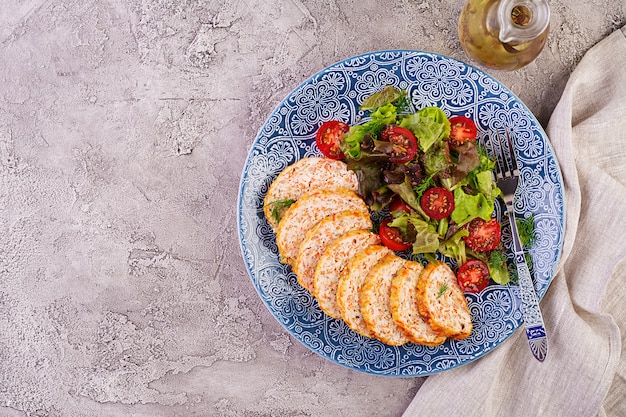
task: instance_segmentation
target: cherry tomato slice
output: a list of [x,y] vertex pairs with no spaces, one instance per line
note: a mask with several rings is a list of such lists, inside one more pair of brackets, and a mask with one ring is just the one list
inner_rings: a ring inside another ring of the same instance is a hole
[[477,135],[477,129],[475,123],[470,119],[464,116],[454,116],[449,119],[450,123],[450,134],[449,139],[453,144],[460,145],[468,141],[475,142]]
[[404,242],[402,239],[401,232],[396,228],[388,225],[390,219],[385,219],[381,224],[379,228],[379,234],[381,241],[385,246],[394,251],[403,251],[408,249],[412,247],[412,243]]
[[337,160],[341,160],[345,158],[345,156],[340,148],[341,141],[344,133],[349,131],[350,126],[342,121],[328,121],[322,124],[318,130],[316,136],[316,142],[317,146],[324,156]]
[[392,213],[398,211],[402,211],[407,213],[410,214],[412,210],[411,207],[400,198],[396,196],[392,201],[389,206],[389,212]]
[[489,283],[489,278],[490,276],[488,266],[483,261],[474,259],[466,262],[460,267],[457,273],[457,280],[462,290],[466,292],[476,293],[482,291]]
[[486,221],[481,218],[476,218],[463,227],[469,231],[469,235],[463,238],[467,247],[477,252],[487,252],[495,249],[499,245],[501,237],[501,227],[498,221],[494,218],[492,218],[488,221]]
[[410,130],[398,126],[392,125],[384,129],[381,135],[382,140],[391,142],[393,150],[390,156],[390,161],[394,163],[405,163],[411,161],[416,155],[418,147],[416,137]]
[[420,205],[423,211],[432,219],[439,220],[446,218],[452,213],[455,207],[453,194],[447,189],[440,187],[434,187],[427,190],[422,196],[420,200]]

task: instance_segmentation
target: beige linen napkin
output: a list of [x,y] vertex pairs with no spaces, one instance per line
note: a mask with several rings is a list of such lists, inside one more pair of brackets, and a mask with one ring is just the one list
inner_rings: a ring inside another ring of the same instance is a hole
[[[524,330],[520,329],[506,342],[489,355],[468,365],[428,378],[402,417],[450,415],[468,417],[557,416],[578,417],[604,415],[605,410],[601,408],[618,368],[621,347],[620,330],[613,317],[624,317],[626,309],[626,128],[626,37],[619,29],[590,50],[573,73],[550,120],[547,131],[563,173],[566,199],[566,227],[564,248],[555,277],[541,304],[549,339],[548,357],[543,364],[534,359],[529,351]],[[607,412],[618,412],[624,391],[624,363],[620,367],[622,377],[615,379],[614,387],[607,399]]]

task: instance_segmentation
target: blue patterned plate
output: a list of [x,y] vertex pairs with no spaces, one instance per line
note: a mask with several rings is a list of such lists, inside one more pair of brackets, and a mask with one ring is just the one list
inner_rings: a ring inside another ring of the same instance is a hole
[[[479,294],[467,294],[474,327],[471,337],[461,341],[447,341],[442,346],[431,347],[409,344],[399,347],[392,347],[356,334],[342,321],[325,316],[308,292],[300,286],[290,268],[280,263],[274,234],[263,216],[263,200],[271,181],[287,166],[302,158],[320,154],[315,145],[315,131],[326,120],[341,120],[351,125],[362,122],[368,115],[357,108],[364,98],[388,85],[407,90],[414,110],[433,105],[439,106],[448,115],[465,115],[477,122],[480,137],[490,146],[489,133],[507,127],[513,134],[521,170],[521,180],[515,210],[519,219],[534,215],[537,241],[530,251],[533,277],[539,297],[543,297],[552,279],[562,248],[564,229],[564,198],[561,174],[550,144],[541,126],[525,105],[510,91],[489,75],[460,61],[432,53],[402,50],[391,50],[356,56],[333,65],[312,76],[284,99],[271,114],[254,141],[243,170],[239,193],[238,210],[239,236],[244,260],[255,288],[271,313],[295,338],[316,353],[343,366],[371,374],[403,377],[426,376],[466,364],[490,352],[510,336],[522,324],[520,292],[516,285],[491,285]],[[505,245],[510,248],[510,234],[505,227],[503,234]],[[500,220],[504,209],[496,206],[496,214]]]

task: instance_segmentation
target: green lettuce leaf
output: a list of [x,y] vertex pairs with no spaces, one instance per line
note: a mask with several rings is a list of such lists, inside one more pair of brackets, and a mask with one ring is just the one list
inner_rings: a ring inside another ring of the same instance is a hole
[[442,242],[439,247],[439,252],[446,256],[455,259],[459,266],[466,262],[466,249],[463,237],[468,236],[470,232],[465,229],[460,229],[455,233],[448,239]]
[[393,124],[396,122],[397,110],[393,104],[388,103],[374,110],[370,115],[370,120],[360,125],[356,125],[352,126],[343,140],[341,146],[342,152],[350,159],[358,159],[361,155],[361,144],[365,136],[369,134],[374,137],[377,137],[384,127],[389,124]]
[[477,149],[480,163],[478,167],[467,174],[467,183],[471,189],[483,194],[488,200],[494,200],[501,195],[501,191],[497,186],[493,178],[492,170],[495,168],[495,162],[488,156],[484,147],[478,145]]
[[365,123],[372,131],[376,132],[380,132],[384,126],[395,123],[397,115],[397,108],[393,104],[389,103],[378,108],[370,114],[371,120]]
[[461,187],[454,189],[454,194],[455,208],[451,215],[451,219],[460,226],[464,225],[476,217],[480,217],[487,221],[491,218],[495,205],[493,200],[489,200],[481,193],[474,195],[467,194]]
[[387,85],[381,90],[377,92],[372,94],[365,99],[359,107],[359,110],[374,110],[388,103],[396,103],[396,105],[398,101],[406,100],[406,95],[407,95],[405,90],[401,90],[391,85]]
[[497,251],[493,251],[488,259],[487,263],[491,278],[496,283],[504,285],[510,282],[510,277],[506,260],[505,256],[501,252]]
[[360,146],[363,141],[363,139],[368,132],[366,127],[363,125],[357,125],[350,127],[348,134],[344,138],[340,146],[341,150],[348,159],[359,159],[361,155],[361,146]]
[[415,239],[413,243],[413,254],[436,253],[439,248],[439,235],[433,226],[429,223],[414,215],[409,215],[405,213],[389,223],[390,226],[398,228],[404,236],[409,234],[408,227],[414,227]]
[[[388,161],[387,155],[370,155],[363,151],[360,159],[348,159],[347,164],[348,168],[356,173],[358,180],[358,191],[360,195],[364,197],[366,203],[372,210],[377,211],[382,209],[385,201],[390,200],[393,196],[391,191],[386,192],[385,188],[385,184],[381,175],[381,171]],[[382,194],[389,194],[389,196],[381,199]]]
[[434,144],[423,155],[420,159],[424,168],[426,175],[430,176],[444,171],[452,167],[453,163],[450,157],[449,151],[445,142],[441,141]]
[[458,184],[463,185],[465,184],[462,184],[470,172],[475,171],[480,165],[480,160],[479,153],[476,146],[473,142],[467,142],[458,146],[451,146],[451,150],[456,154],[456,162],[452,172],[451,183],[453,187]]
[[490,200],[494,200],[500,193],[500,191],[493,180],[492,171],[484,171],[478,172],[475,176],[475,188],[479,193],[483,194],[486,198]]
[[387,184],[388,188],[398,195],[402,200],[415,210],[425,219],[429,218],[423,210],[417,195],[415,191],[412,187],[410,182],[410,178],[405,173],[405,181],[400,184]]
[[411,130],[415,135],[418,140],[420,148],[423,152],[427,152],[433,144],[449,136],[450,132],[450,123],[448,119],[441,109],[432,105],[431,107],[426,107],[415,113],[402,117],[400,126]]

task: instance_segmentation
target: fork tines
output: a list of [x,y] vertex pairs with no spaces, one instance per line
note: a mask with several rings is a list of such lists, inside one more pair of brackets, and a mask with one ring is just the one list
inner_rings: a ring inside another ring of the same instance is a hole
[[505,130],[505,135],[506,139],[505,144],[506,150],[503,146],[501,136],[497,130],[496,132],[497,140],[496,159],[496,165],[495,170],[496,178],[499,179],[510,177],[519,177],[519,171],[512,140],[507,130]]

